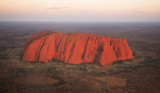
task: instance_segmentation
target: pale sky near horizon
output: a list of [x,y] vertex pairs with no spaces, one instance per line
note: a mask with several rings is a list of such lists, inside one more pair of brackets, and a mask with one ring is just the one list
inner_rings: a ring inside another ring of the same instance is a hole
[[0,21],[96,21],[100,22],[117,21],[159,21],[160,23],[160,0],[0,0]]

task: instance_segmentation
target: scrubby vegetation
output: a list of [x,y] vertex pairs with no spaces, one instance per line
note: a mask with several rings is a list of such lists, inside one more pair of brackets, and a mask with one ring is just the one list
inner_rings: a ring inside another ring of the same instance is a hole
[[[133,39],[139,32],[134,33],[130,32],[123,33],[123,31],[118,32],[118,34],[109,32],[104,32],[100,34],[106,35],[105,34],[116,37],[120,35],[121,37],[125,37],[127,33],[127,35],[129,44],[133,50],[135,54],[134,54],[136,58],[131,60],[121,61],[115,62],[109,66],[105,67],[100,66],[95,63],[80,64],[78,65],[66,64],[58,60],[54,60],[50,62],[46,63],[42,62],[25,62],[21,60],[22,52],[24,43],[29,36],[36,32],[30,32],[24,31],[24,34],[19,32],[14,31],[14,32],[7,33],[3,32],[3,35],[0,35],[1,40],[0,41],[0,85],[1,83],[0,89],[0,93],[152,93],[158,93],[160,90],[160,80],[159,82],[160,74],[160,66],[159,62],[160,58],[156,56],[160,52],[156,50],[158,50],[160,46],[159,42],[156,42],[155,37],[152,43],[148,39],[143,40],[139,38],[137,39]],[[144,33],[144,37],[147,38],[145,35]],[[143,33],[145,32],[140,32]]]

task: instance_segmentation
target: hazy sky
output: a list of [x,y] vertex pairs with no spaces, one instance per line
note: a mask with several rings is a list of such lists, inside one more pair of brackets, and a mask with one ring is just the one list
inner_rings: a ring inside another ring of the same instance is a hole
[[0,21],[108,21],[156,21],[160,21],[160,0],[0,0]]

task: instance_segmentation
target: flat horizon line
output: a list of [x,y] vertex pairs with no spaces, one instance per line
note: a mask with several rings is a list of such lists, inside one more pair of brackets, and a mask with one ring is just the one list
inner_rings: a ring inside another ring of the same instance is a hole
[[160,23],[160,21],[6,21],[0,20],[0,22],[37,22],[35,23],[40,22],[44,22],[57,23]]

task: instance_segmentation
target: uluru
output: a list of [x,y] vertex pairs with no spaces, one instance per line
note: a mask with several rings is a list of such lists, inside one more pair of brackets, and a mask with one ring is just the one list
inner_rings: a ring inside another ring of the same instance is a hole
[[29,37],[24,46],[23,55],[22,59],[25,61],[32,62],[37,61],[42,62],[46,62],[51,61],[54,59],[60,60],[66,63],[73,64],[77,64],[86,63],[95,62],[103,66],[105,66],[113,62],[121,60],[125,60],[134,58],[133,53],[129,46],[128,45],[127,40],[124,38],[114,38],[110,37],[102,36],[86,33],[66,33],[50,31],[46,31],[39,33]]

